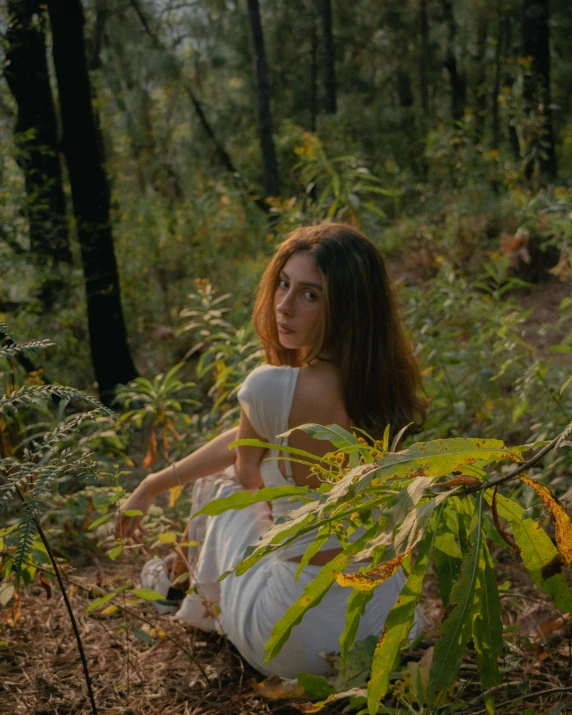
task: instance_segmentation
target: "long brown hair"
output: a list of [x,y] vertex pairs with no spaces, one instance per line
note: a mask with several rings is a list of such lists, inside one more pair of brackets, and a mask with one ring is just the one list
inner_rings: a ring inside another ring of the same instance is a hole
[[[353,424],[379,437],[389,423],[394,433],[412,421],[418,430],[424,422],[426,411],[426,400],[421,396],[422,384],[419,366],[401,325],[395,293],[382,256],[369,239],[348,224],[330,223],[295,229],[279,247],[263,275],[255,304],[253,319],[255,329],[262,341],[268,364],[300,366],[316,358],[323,351],[327,351],[339,373],[345,408]],[[321,333],[309,354],[302,355],[300,351],[282,347],[278,336],[274,300],[280,272],[291,256],[297,251],[306,251],[313,255],[324,282],[324,317]]]

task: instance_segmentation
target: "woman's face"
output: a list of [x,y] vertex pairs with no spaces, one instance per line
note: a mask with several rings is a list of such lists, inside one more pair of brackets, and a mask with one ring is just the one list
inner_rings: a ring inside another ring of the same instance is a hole
[[284,348],[309,351],[314,345],[324,315],[324,289],[323,280],[313,256],[308,251],[298,251],[292,255],[280,272],[274,298],[275,314],[279,339],[280,343]]

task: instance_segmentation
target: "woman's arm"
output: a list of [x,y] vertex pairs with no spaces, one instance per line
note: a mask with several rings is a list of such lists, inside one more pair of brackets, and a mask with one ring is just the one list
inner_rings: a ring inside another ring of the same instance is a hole
[[236,463],[237,455],[237,449],[228,450],[230,443],[237,439],[238,428],[233,428],[220,435],[188,456],[158,472],[150,474],[141,482],[127,500],[122,504],[116,520],[116,535],[125,538],[131,536],[140,527],[141,517],[127,517],[124,512],[132,510],[141,511],[144,515],[157,495],[174,487],[181,486],[191,483],[202,477],[221,471]]

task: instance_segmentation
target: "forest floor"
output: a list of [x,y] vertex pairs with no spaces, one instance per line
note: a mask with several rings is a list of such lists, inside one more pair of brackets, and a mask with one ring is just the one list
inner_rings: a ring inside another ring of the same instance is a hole
[[[255,715],[266,713],[293,715],[301,711],[295,706],[306,701],[267,700],[252,687],[264,678],[242,660],[234,647],[222,636],[200,632],[168,617],[157,615],[149,603],[126,604],[121,597],[113,601],[120,607],[111,612],[85,611],[102,590],[110,592],[129,580],[136,587],[143,556],[133,556],[121,565],[108,562],[102,567],[94,556],[66,567],[65,576],[91,676],[95,700],[99,714],[144,715],[159,713],[167,715]],[[11,611],[3,610],[0,625],[0,713],[4,715],[77,715],[91,712],[74,634],[60,592],[46,583],[42,587],[36,579],[31,587],[21,590],[20,599]],[[508,583],[502,597],[506,647],[502,658],[503,682],[495,691],[498,712],[504,715],[520,713],[572,713],[572,649],[567,616],[562,617],[524,573],[519,561],[501,548],[494,556],[499,583]],[[414,675],[417,662],[421,661],[421,678],[430,659],[430,650],[442,612],[434,573],[427,578],[423,603],[428,622],[425,640],[409,653],[397,669],[401,705],[392,696],[385,701],[390,713],[429,712],[416,702],[407,672]],[[558,340],[558,334],[549,334],[540,327],[554,321],[560,301],[569,294],[569,285],[552,280],[520,296],[522,306],[533,309],[527,323],[530,341],[541,351]],[[486,711],[478,680],[475,653],[468,650],[450,702],[469,715],[485,715]],[[341,713],[348,703],[345,699],[323,709],[324,714]]]
[[[158,616],[148,602],[124,606],[121,596],[114,601],[119,607],[111,613],[85,612],[101,588],[109,593],[129,579],[135,585],[142,557],[121,565],[71,567],[66,570],[67,585],[89,668],[97,710],[102,715],[147,715],[157,713],[168,715],[293,715],[300,712],[296,707],[309,700],[271,700],[260,696],[255,687],[265,679],[241,659],[235,648],[222,636],[201,632],[166,616]],[[77,646],[61,594],[53,588],[34,585],[21,593],[21,614],[13,628],[4,622],[0,630],[0,714],[5,715],[82,715],[91,712]],[[507,584],[502,599],[506,649],[502,657],[503,681],[495,694],[499,714],[572,712],[572,647],[566,618],[562,618],[530,581],[517,559],[501,548],[495,555],[498,582]],[[422,678],[430,660],[430,651],[442,612],[434,573],[427,578],[422,606],[428,621],[424,640],[405,656],[396,671],[396,689],[402,700],[411,702],[412,712],[427,712],[417,705],[410,683],[420,660]],[[463,660],[463,665],[448,702],[460,705],[462,713],[485,715],[486,711],[479,687],[475,652],[469,650]],[[347,703],[345,699],[323,709],[324,715],[342,712]],[[387,707],[399,707],[394,697],[386,699]],[[400,712],[407,712],[402,703]]]

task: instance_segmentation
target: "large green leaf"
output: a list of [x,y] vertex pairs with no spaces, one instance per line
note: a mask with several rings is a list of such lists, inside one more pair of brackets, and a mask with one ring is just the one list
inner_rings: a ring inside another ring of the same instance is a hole
[[434,553],[439,589],[444,608],[448,607],[450,595],[453,585],[457,580],[460,574],[462,559],[462,553],[454,534],[448,528],[442,519],[441,526],[441,532],[436,536]]
[[386,511],[384,515],[384,527],[377,537],[368,542],[365,548],[356,555],[356,561],[367,559],[372,557],[377,548],[381,546],[386,546],[393,542],[393,530],[396,526],[401,524],[408,514],[419,502],[423,497],[426,490],[430,485],[427,479],[419,477],[411,482],[395,496],[391,505]]
[[279,498],[290,497],[298,498],[307,494],[311,490],[307,487],[289,486],[264,488],[257,491],[247,491],[249,490],[238,491],[229,496],[213,500],[207,504],[193,515],[193,518],[200,515],[214,516],[229,510],[240,510],[257,503],[274,500]]
[[[561,570],[562,566],[559,562],[558,555],[558,550],[544,530],[538,523],[529,518],[524,518],[524,509],[514,501],[497,493],[497,508],[499,516],[511,523],[514,538],[521,551],[521,557],[535,584],[551,596],[554,603],[558,609],[565,613],[572,611],[572,594],[565,577]],[[487,495],[487,501],[491,501],[493,496]]]
[[478,605],[473,619],[472,630],[473,640],[477,654],[477,658],[480,680],[483,691],[487,691],[500,683],[501,679],[498,662],[503,649],[503,628],[501,618],[501,606],[496,578],[490,553],[485,540],[483,538],[479,559],[479,565],[478,576],[479,580],[478,597]]
[[454,586],[451,594],[449,606],[443,617],[441,625],[442,638],[437,641],[434,652],[434,660],[431,667],[428,698],[430,704],[435,704],[436,694],[438,700],[443,698],[455,680],[466,643],[470,636],[475,597],[475,589],[478,582],[480,565],[479,558],[483,536],[482,520],[483,512],[483,491],[477,497],[477,509],[473,519],[470,537],[473,545],[464,556],[460,578]]
[[403,554],[411,551],[423,537],[427,526],[436,508],[446,499],[450,498],[450,493],[444,492],[421,504],[409,512],[398,529],[394,541],[395,554]]
[[348,600],[346,611],[346,616],[344,629],[340,637],[340,653],[343,661],[346,661],[350,650],[354,643],[358,632],[360,620],[364,613],[367,605],[373,596],[374,590],[368,592],[353,590]]
[[[374,590],[368,591],[362,591],[354,589],[348,600],[346,611],[345,626],[340,638],[340,652],[343,663],[346,663],[350,650],[354,644],[359,627],[359,623],[367,605],[373,596]],[[378,549],[375,554],[371,563],[359,570],[361,571],[368,570],[378,565],[383,557],[384,549]]]
[[319,529],[316,537],[307,548],[302,557],[296,572],[295,578],[296,582],[299,578],[304,568],[308,565],[310,561],[317,553],[329,538],[332,532],[331,527],[328,525]]
[[468,438],[454,438],[421,443],[417,443],[402,452],[386,453],[383,458],[370,465],[363,465],[350,471],[338,482],[334,486],[320,508],[326,509],[349,493],[360,493],[371,487],[373,479],[384,484],[387,480],[408,479],[419,477],[441,477],[462,470],[466,465],[482,467],[505,459],[521,462],[520,450],[507,448],[502,441]]
[[387,693],[391,673],[398,655],[400,646],[407,637],[413,623],[416,608],[421,598],[423,581],[426,571],[430,554],[433,547],[434,534],[427,534],[421,545],[416,562],[397,601],[388,614],[381,637],[377,644],[372,662],[372,673],[367,687],[368,697],[368,709],[372,715],[377,712],[380,700]]

